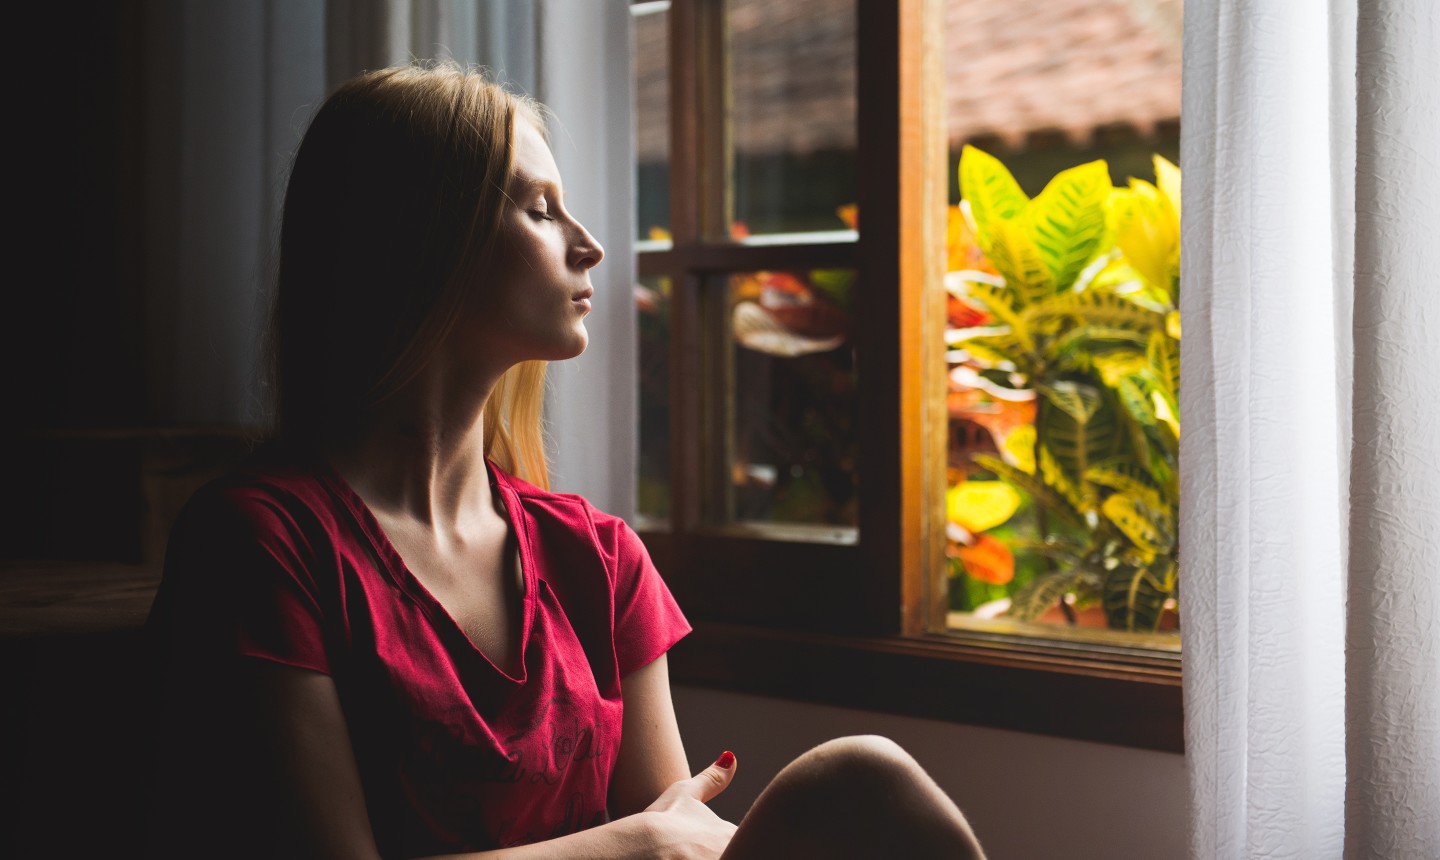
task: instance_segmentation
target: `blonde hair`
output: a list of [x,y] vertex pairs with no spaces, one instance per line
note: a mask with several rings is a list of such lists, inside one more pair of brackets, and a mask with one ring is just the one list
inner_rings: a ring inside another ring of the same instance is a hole
[[[444,63],[383,69],[351,79],[330,96],[315,115],[296,154],[286,192],[281,231],[278,275],[267,346],[272,407],[277,437],[304,443],[354,432],[366,416],[420,375],[460,316],[465,295],[495,258],[513,160],[516,117],[523,118],[544,135],[543,108],[528,98],[509,93],[477,71]],[[513,366],[502,377],[484,407],[484,451],[499,467],[541,487],[549,487],[543,430],[544,361],[527,361]]]

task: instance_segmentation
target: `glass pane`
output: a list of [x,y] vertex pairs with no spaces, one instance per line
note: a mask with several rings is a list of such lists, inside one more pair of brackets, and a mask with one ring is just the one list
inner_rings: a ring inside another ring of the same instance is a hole
[[734,210],[731,231],[736,238],[766,234],[824,231],[839,239],[855,226],[856,176],[856,61],[854,0],[813,0],[801,4],[766,0],[729,0],[734,168]]
[[[1177,592],[1178,434],[1178,275],[1180,44],[1180,0],[1095,0],[1063,16],[1046,3],[1009,0],[998,15],[995,2],[946,2],[946,105],[951,158],[951,205],[947,245],[947,404],[950,417],[947,496],[950,625],[1172,650],[1179,648]],[[1040,193],[1060,174],[1055,192]]]
[[639,348],[639,455],[637,509],[641,517],[658,522],[646,523],[652,527],[663,527],[670,514],[670,410],[669,333],[671,282],[669,278],[644,278],[635,285],[635,299],[637,308]]
[[637,236],[644,248],[646,243],[669,240],[669,96],[668,33],[669,21],[668,2],[643,2],[631,4],[634,33],[634,69],[636,86],[637,204]]
[[740,273],[728,278],[731,399],[727,432],[730,480],[728,506],[730,520],[854,527],[857,522],[856,464],[858,456],[855,356],[850,334],[856,274],[849,270]]

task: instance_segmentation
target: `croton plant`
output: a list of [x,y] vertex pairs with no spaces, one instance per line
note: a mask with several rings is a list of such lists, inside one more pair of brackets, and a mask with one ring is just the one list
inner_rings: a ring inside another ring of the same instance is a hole
[[1025,622],[1059,610],[1073,619],[1077,610],[1099,606],[1109,628],[1147,632],[1174,625],[1177,570],[1179,318],[1178,305],[1180,173],[1161,156],[1154,159],[1157,184],[1131,178],[1127,187],[1113,187],[1104,160],[1062,171],[1032,200],[998,159],[966,146],[959,166],[962,203],[950,211],[947,344],[950,367],[949,411],[956,424],[984,428],[983,444],[966,444],[965,435],[952,433],[952,447],[966,456],[952,465],[947,501],[949,546],[957,608],[981,608]]

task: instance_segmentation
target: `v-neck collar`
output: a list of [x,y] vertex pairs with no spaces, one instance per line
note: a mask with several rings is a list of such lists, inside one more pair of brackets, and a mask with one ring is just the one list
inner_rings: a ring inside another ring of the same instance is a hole
[[500,501],[501,515],[505,517],[515,540],[523,581],[521,637],[518,654],[518,676],[497,665],[478,648],[451,614],[411,571],[364,500],[325,458],[320,457],[323,480],[347,508],[381,562],[381,568],[397,587],[419,606],[437,629],[463,643],[465,648],[502,678],[518,685],[526,681],[526,655],[538,598],[538,583],[531,550],[529,529],[518,496],[505,474],[487,458],[486,465],[490,483]]

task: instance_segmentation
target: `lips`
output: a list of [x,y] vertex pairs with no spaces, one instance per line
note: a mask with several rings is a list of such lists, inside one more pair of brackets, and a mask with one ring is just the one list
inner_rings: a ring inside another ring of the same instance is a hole
[[590,299],[594,293],[593,287],[589,287],[579,293],[575,294],[572,298],[572,302],[583,309],[584,311],[588,312],[593,308]]

